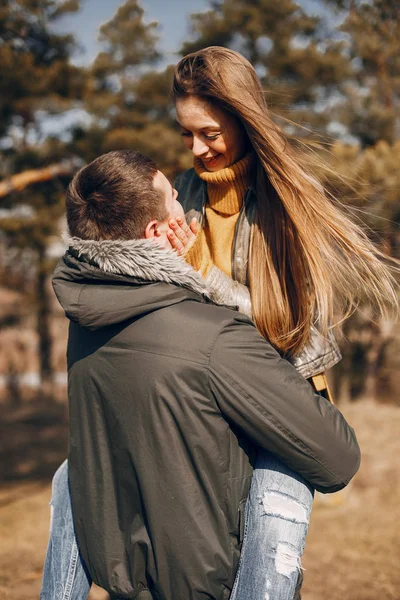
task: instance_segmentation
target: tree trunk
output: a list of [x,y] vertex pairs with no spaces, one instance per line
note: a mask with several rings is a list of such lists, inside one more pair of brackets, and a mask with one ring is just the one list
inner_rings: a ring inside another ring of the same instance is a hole
[[365,395],[369,398],[375,399],[377,394],[377,384],[378,364],[378,360],[380,353],[381,341],[377,334],[376,337],[371,345],[371,346],[366,354],[366,361],[365,384]]
[[[366,362],[367,364],[365,382],[365,391],[367,396],[378,400],[381,395],[380,382],[382,378],[382,372],[385,366],[387,358],[386,353],[387,348],[393,340],[394,323],[389,320],[382,318],[374,325],[372,330],[374,334],[371,344],[366,355]],[[390,389],[390,382],[386,382],[387,389]]]
[[38,311],[37,316],[37,327],[39,342],[39,352],[40,368],[41,390],[45,393],[51,393],[53,380],[52,357],[52,342],[50,321],[51,309],[50,296],[47,287],[46,249],[43,245],[39,250],[38,259],[37,287],[36,290]]

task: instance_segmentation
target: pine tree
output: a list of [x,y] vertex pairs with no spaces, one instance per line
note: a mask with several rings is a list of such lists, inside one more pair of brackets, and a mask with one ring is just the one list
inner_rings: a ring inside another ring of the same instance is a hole
[[0,135],[5,135],[10,125],[16,124],[25,136],[29,133],[29,128],[36,124],[36,114],[39,109],[54,113],[67,107],[64,100],[72,97],[79,98],[81,86],[80,70],[69,63],[69,58],[76,48],[74,38],[70,35],[60,35],[52,32],[52,24],[66,13],[77,10],[79,6],[78,0],[70,0],[61,3],[54,0],[5,0],[0,7],[0,61],[1,69],[0,90]]
[[136,96],[135,87],[138,78],[145,68],[157,63],[160,56],[156,48],[158,38],[156,32],[158,23],[153,22],[145,25],[144,18],[144,12],[137,0],[126,0],[111,19],[100,28],[99,40],[105,49],[97,55],[91,70],[91,81],[87,99],[87,106],[91,113],[99,115],[102,119],[107,120],[108,127],[112,129],[122,124],[126,126],[130,125],[134,127],[141,124],[141,120],[134,109]]
[[[337,142],[324,157],[325,162],[329,162],[329,170],[321,170],[318,175],[329,192],[340,201],[349,212],[351,218],[358,221],[378,247],[391,257],[400,260],[400,172],[398,168],[400,157],[400,140],[391,145],[381,140],[376,146],[363,149],[356,145],[352,146]],[[399,329],[396,325],[394,315],[385,317],[373,315],[368,302],[364,299],[359,309],[344,325],[343,361],[335,369],[336,396],[340,397],[341,387],[346,384],[349,397],[354,400],[361,396],[392,398],[396,390],[399,367],[398,337]]]
[[150,155],[165,172],[172,178],[189,164],[176,131],[170,94],[172,71],[170,67],[161,72],[154,69],[161,57],[157,48],[158,38],[157,30],[158,24],[154,22],[146,23],[144,11],[137,0],[127,0],[110,20],[101,27],[99,39],[104,48],[97,56],[89,74],[85,106],[90,115],[94,117],[92,126],[87,130],[77,130],[74,141],[75,146],[86,160],[91,160],[103,152],[123,148],[131,148]]
[[[75,0],[60,2],[53,0],[8,0],[0,7],[0,60],[2,75],[0,79],[1,173],[2,179],[30,168],[38,168],[66,157],[65,145],[57,140],[41,141],[41,117],[62,112],[82,96],[83,78],[80,69],[71,65],[69,59],[75,49],[74,36],[55,34],[52,27],[63,14],[79,9],[79,2]],[[48,257],[47,249],[58,229],[59,219],[63,212],[63,198],[66,180],[61,178],[37,184],[21,192],[8,195],[2,201],[2,208],[15,209],[0,220],[6,243],[22,248],[29,249],[36,276],[34,293],[37,315],[37,327],[39,343],[41,382],[46,387],[52,380],[52,341],[50,327],[50,299],[48,285],[48,276],[54,264]],[[22,212],[17,210],[18,205],[25,207]]]
[[[351,74],[351,66],[343,51],[342,42],[336,39],[332,30],[327,30],[327,24],[321,17],[309,16],[299,4],[290,0],[213,0],[210,11],[193,15],[191,19],[193,40],[183,45],[182,55],[209,45],[230,47],[243,53],[255,67],[261,78],[268,102],[274,112],[298,123],[304,128],[310,128],[324,132],[331,117],[331,108],[328,101],[337,97],[338,83]],[[287,124],[287,130],[302,134],[292,125]]]
[[348,100],[342,118],[351,133],[359,139],[363,146],[373,145],[381,139],[391,143],[400,137],[400,4],[393,0],[327,0],[327,4],[340,12],[344,18],[340,29],[347,34],[348,53],[353,65],[353,77],[343,86]]

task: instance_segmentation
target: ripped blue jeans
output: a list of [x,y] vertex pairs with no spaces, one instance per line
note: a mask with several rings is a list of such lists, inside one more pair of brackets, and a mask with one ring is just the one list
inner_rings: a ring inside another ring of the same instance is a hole
[[[240,561],[230,600],[293,600],[295,593],[301,567],[301,563],[313,500],[313,490],[301,477],[287,468],[271,454],[259,449],[245,512],[245,527]],[[74,532],[68,480],[68,466],[66,460],[58,469],[53,479],[51,506],[52,515],[50,529],[50,538],[45,563],[40,600],[86,600],[91,586],[91,578],[80,556]]]

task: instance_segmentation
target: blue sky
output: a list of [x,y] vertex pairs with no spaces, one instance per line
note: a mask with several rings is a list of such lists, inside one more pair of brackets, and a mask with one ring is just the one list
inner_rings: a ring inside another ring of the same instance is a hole
[[[184,40],[188,38],[189,32],[189,14],[209,10],[209,0],[141,0],[140,3],[144,10],[146,22],[157,21],[160,25],[160,42],[159,47],[165,57],[165,64],[175,63],[179,57],[176,53]],[[74,57],[74,62],[81,65],[90,63],[101,48],[97,41],[98,32],[101,25],[111,19],[117,8],[123,4],[125,0],[81,0],[82,8],[78,13],[73,13],[60,20],[56,29],[61,32],[73,32],[82,47],[82,51]],[[322,0],[300,0],[299,3],[303,5],[309,13],[319,13],[324,12],[324,6]]]
[[[208,9],[209,5],[208,0],[141,0],[140,4],[144,9],[146,22],[157,21],[160,25],[160,50],[164,53],[167,64],[176,62],[178,57],[175,53],[189,33],[189,14],[196,12],[201,12]],[[60,20],[57,26],[58,31],[74,33],[82,47],[82,52],[77,54],[73,61],[79,64],[86,64],[91,62],[100,49],[97,39],[100,26],[111,18],[119,6],[123,4],[124,0],[82,0],[82,9],[77,13],[73,13]]]

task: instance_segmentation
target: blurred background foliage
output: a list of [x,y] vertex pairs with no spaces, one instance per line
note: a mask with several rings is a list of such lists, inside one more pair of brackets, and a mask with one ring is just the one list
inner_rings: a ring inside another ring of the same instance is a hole
[[[78,11],[85,0],[5,0],[0,7],[0,288],[0,378],[1,388],[13,403],[20,403],[23,384],[39,387],[42,395],[54,396],[54,382],[63,382],[66,324],[52,296],[49,276],[62,249],[59,242],[63,221],[65,190],[76,168],[111,149],[134,148],[153,157],[163,171],[171,178],[191,165],[191,156],[184,150],[174,120],[174,112],[169,95],[173,65],[166,66],[159,48],[159,23],[148,21],[139,0],[125,0],[99,31],[101,50],[89,66],[77,66],[73,61],[80,47],[73,34],[59,34],[56,25],[65,14]],[[353,217],[364,224],[374,241],[393,257],[400,258],[400,5],[392,0],[321,0],[321,16],[308,14],[307,3],[283,0],[209,0],[207,10],[190,16],[190,32],[176,56],[210,45],[223,45],[239,51],[249,58],[259,73],[273,116],[293,140],[304,148],[311,165],[326,187]],[[344,324],[341,342],[344,360],[331,374],[336,396],[354,399],[366,395],[396,402],[395,390],[400,383],[397,327],[393,320],[374,319],[367,304]],[[58,134],[46,134],[46,121],[51,118],[61,121],[74,110],[82,111],[85,119],[63,125]]]

